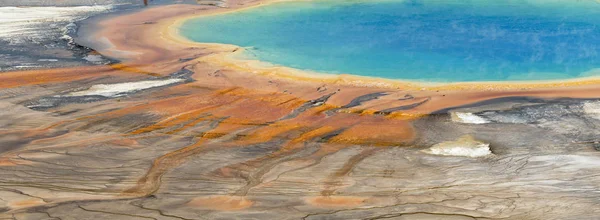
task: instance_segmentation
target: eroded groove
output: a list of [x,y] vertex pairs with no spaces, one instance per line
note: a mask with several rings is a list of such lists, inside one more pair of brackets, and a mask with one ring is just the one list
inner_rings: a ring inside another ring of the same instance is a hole
[[428,97],[427,98],[423,100],[416,103],[390,108],[375,112],[375,114],[389,115],[390,114],[397,111],[409,110],[419,106],[429,101],[432,98]]
[[301,106],[295,109],[289,114],[285,116],[278,120],[279,121],[287,120],[295,118],[302,113],[309,109],[320,106],[326,103],[328,99],[332,96],[336,94],[336,92],[333,92],[316,99],[308,101]]
[[359,96],[350,101],[349,103],[345,105],[340,107],[340,109],[345,109],[354,107],[362,105],[365,102],[378,99],[380,97],[388,95],[388,93],[386,92],[375,92],[377,93],[372,93],[364,95]]
[[246,196],[250,189],[262,183],[262,177],[268,172],[275,166],[283,162],[289,161],[291,160],[308,156],[317,152],[320,146],[319,144],[311,143],[306,143],[303,148],[296,149],[286,153],[285,155],[280,155],[277,157],[273,157],[269,160],[263,160],[259,163],[262,164],[254,170],[252,170],[247,173],[241,173],[241,175],[247,182],[245,186],[233,193],[233,196]]
[[329,176],[327,180],[323,183],[324,185],[324,190],[320,192],[322,196],[329,196],[334,195],[336,190],[340,187],[343,187],[341,181],[343,181],[344,177],[347,176],[358,163],[381,150],[382,149],[370,147],[372,148],[365,149],[348,159],[344,165],[339,169]]

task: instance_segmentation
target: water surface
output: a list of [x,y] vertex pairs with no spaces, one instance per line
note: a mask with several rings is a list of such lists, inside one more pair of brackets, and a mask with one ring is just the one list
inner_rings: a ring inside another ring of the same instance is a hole
[[183,24],[180,32],[192,41],[231,44],[248,47],[247,55],[255,59],[299,69],[330,73],[343,73],[397,79],[432,81],[490,81],[563,79],[591,75],[590,71],[600,67],[599,51],[600,43],[600,4],[595,1],[494,1],[490,0],[474,1],[447,1],[418,0],[414,1],[372,1],[366,2],[330,1],[278,3],[236,12],[192,19]]

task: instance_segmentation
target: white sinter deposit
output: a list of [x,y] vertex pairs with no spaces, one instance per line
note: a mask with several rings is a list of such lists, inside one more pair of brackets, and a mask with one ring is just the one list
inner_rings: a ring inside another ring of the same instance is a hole
[[165,86],[171,84],[178,83],[184,81],[184,79],[169,79],[165,80],[150,80],[146,81],[132,82],[112,84],[102,84],[94,85],[88,89],[83,91],[73,92],[63,96],[69,97],[84,96],[94,96],[115,97],[122,96],[126,94],[135,92],[156,87]]
[[598,119],[600,120],[600,101],[596,101],[594,102],[585,102],[583,105],[583,109],[586,114],[593,118]]
[[487,156],[492,154],[488,143],[481,142],[476,140],[470,135],[466,135],[461,137],[454,141],[449,141],[440,143],[435,145],[428,149],[421,151],[429,154],[438,155],[451,156],[474,157],[482,157]]
[[482,117],[474,114],[473,113],[461,112],[452,112],[451,115],[452,121],[460,123],[471,124],[482,124],[489,123],[489,121]]

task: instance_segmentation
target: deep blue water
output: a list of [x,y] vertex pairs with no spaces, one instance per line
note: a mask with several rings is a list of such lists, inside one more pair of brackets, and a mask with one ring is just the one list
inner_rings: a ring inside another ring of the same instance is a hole
[[248,47],[248,55],[256,59],[299,69],[330,73],[343,73],[397,79],[446,82],[451,81],[480,81],[535,80],[574,78],[600,66],[600,3],[593,1],[489,0],[470,1],[416,0],[412,1],[373,1],[367,2],[329,1],[279,3],[232,13],[197,18],[187,21],[181,28],[181,33],[193,41],[231,44]]

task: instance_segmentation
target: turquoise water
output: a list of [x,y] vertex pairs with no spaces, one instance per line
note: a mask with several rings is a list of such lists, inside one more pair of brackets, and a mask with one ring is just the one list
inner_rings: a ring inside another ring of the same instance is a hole
[[247,48],[247,55],[255,59],[299,69],[330,73],[343,73],[397,79],[444,82],[473,81],[539,80],[574,78],[588,74],[592,70],[600,67],[600,3],[592,0],[547,0],[487,0],[471,1],[415,0],[409,1],[332,1],[278,3],[232,13],[196,18],[188,21],[181,26],[182,35],[194,41],[239,45]]

